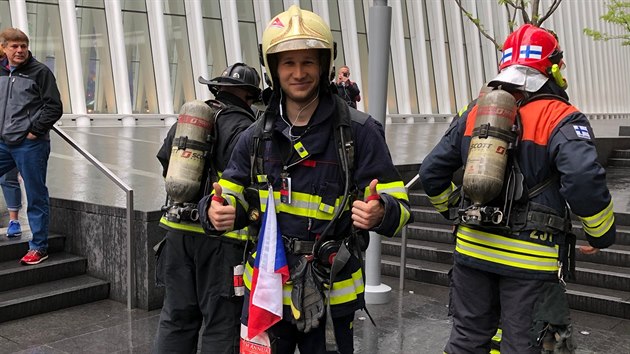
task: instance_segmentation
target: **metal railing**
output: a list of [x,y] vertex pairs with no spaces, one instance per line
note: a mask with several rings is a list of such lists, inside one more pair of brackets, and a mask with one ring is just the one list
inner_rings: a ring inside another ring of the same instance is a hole
[[[406,259],[407,235],[408,224],[407,226],[406,224],[401,233],[401,246],[400,267],[399,290],[403,290],[404,288],[405,279]],[[416,174],[405,186],[405,187],[408,194],[409,189],[415,185],[419,179],[419,174]]]
[[132,259],[132,239],[131,235],[133,228],[133,189],[124,182],[102,163],[92,155],[81,147],[65,132],[56,126],[55,125],[52,129],[71,146],[111,180],[119,187],[125,191],[126,195],[127,213],[126,211],[127,225],[127,234],[126,236],[127,252],[127,307],[130,311],[133,307],[132,296],[135,292],[135,286]]

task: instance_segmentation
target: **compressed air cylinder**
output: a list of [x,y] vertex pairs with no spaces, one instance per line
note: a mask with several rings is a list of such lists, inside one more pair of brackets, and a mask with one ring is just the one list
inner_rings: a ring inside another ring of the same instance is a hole
[[193,202],[199,191],[201,185],[205,162],[205,158],[210,145],[209,138],[214,122],[214,109],[202,101],[197,100],[187,102],[181,107],[170,157],[168,170],[165,181],[166,192],[174,203],[182,203]]
[[517,108],[515,98],[509,93],[502,90],[494,90],[485,94],[479,99],[476,118],[463,178],[463,189],[465,194],[474,205],[484,205],[498,196],[502,189],[508,156],[508,148],[514,134],[512,130],[515,120]]

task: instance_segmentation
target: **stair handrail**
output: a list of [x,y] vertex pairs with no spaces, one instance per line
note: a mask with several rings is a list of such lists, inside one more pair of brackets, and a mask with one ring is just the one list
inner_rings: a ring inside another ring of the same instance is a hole
[[101,162],[82,147],[64,131],[56,126],[53,126],[52,130],[54,131],[72,147],[89,161],[93,165],[104,174],[126,193],[126,201],[127,207],[126,211],[127,225],[127,233],[126,237],[127,255],[127,307],[129,311],[133,308],[132,295],[134,292],[135,284],[133,276],[133,269],[132,265],[133,261],[132,254],[132,239],[131,235],[133,228],[133,189]]
[[[404,287],[405,279],[406,257],[407,237],[407,233],[408,225],[405,225],[402,230],[401,235],[401,248],[400,265],[399,286],[399,290],[403,291]],[[420,176],[418,172],[405,186],[407,194],[409,190],[419,181]]]

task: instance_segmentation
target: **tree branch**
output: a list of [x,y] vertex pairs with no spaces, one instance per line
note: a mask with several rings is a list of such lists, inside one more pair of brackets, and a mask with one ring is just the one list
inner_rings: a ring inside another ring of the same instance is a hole
[[461,0],[455,0],[455,1],[460,9],[466,16],[479,30],[482,35],[488,39],[494,44],[498,51],[502,51],[502,46],[491,36],[487,33],[481,24],[479,20],[473,17],[472,13],[468,12],[463,6],[461,2]]
[[537,26],[541,26],[543,22],[551,16],[552,13],[556,11],[560,4],[563,0],[554,0],[552,4],[547,12],[544,16],[539,19]]

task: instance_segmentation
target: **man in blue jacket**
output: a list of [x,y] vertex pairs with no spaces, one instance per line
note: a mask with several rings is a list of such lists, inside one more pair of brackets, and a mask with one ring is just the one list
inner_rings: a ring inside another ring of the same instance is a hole
[[49,215],[49,196],[46,184],[47,165],[50,152],[50,142],[49,131],[61,117],[63,111],[60,96],[53,73],[43,64],[34,59],[29,49],[29,37],[18,28],[7,28],[0,33],[1,47],[6,57],[0,61],[0,102],[0,177],[17,166],[24,182],[28,201],[28,220],[33,235],[27,254],[21,259],[21,263],[30,265],[37,264],[47,259]]

